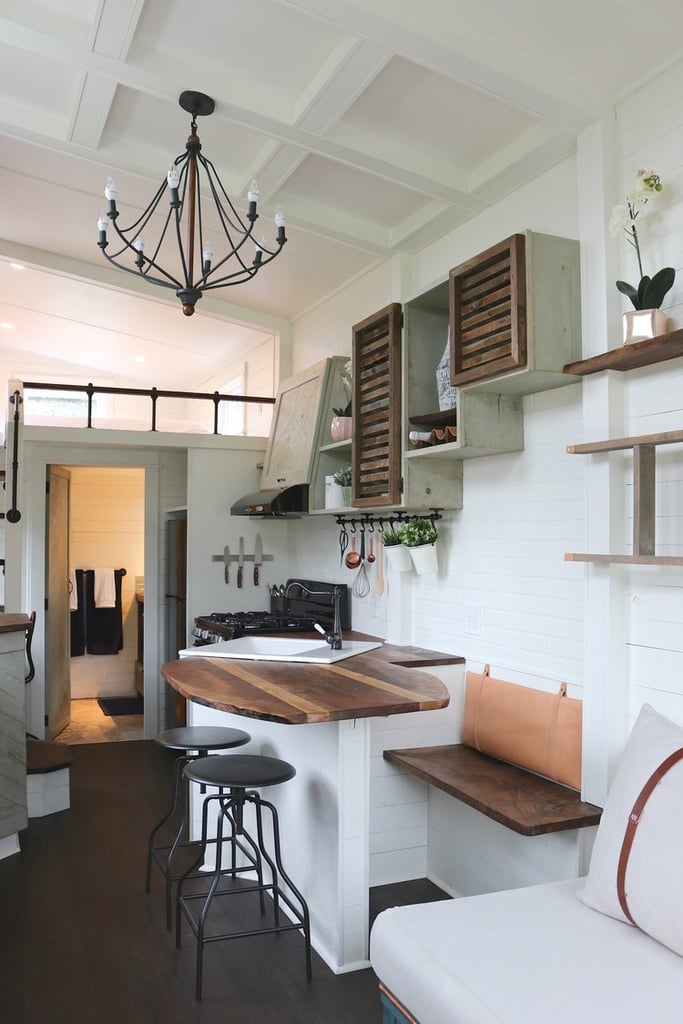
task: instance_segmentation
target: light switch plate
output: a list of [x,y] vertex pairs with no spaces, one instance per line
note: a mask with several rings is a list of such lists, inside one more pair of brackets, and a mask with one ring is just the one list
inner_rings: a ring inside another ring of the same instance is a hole
[[477,636],[481,636],[481,615],[482,611],[481,606],[472,604],[466,604],[464,611],[464,632],[466,635]]

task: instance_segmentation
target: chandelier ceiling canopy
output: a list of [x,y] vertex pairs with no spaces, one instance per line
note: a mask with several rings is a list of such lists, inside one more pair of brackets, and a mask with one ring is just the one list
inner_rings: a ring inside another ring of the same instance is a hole
[[[110,177],[103,190],[109,206],[98,218],[98,244],[107,260],[119,269],[138,275],[158,286],[175,290],[186,316],[193,315],[196,303],[204,292],[246,282],[277,256],[286,242],[284,215],[279,210],[275,215],[275,240],[269,249],[263,237],[255,242],[253,235],[257,218],[258,188],[255,181],[251,183],[247,195],[248,205],[246,215],[242,217],[229,197],[211,161],[204,156],[197,130],[197,117],[210,115],[216,107],[213,98],[199,92],[185,91],[179,97],[179,105],[191,115],[191,128],[184,153],[175,158],[149,205],[133,223],[123,229],[118,223],[117,188]],[[108,252],[107,230],[111,224],[116,236],[114,251]],[[220,250],[216,260],[211,241],[217,238]],[[166,193],[168,206],[160,205]],[[150,244],[150,234],[156,239]]]

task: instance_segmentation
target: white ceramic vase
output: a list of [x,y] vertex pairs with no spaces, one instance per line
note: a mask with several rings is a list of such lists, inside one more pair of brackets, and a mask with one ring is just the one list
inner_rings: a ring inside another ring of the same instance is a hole
[[438,567],[436,544],[432,543],[428,543],[422,545],[412,546],[407,549],[413,566],[418,575],[436,572]]
[[623,313],[623,345],[639,342],[666,333],[668,317],[659,309],[644,309],[638,310],[634,309]]

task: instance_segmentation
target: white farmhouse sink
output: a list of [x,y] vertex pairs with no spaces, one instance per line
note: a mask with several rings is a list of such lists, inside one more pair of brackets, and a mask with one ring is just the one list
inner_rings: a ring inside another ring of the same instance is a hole
[[332,650],[328,644],[315,639],[303,639],[294,637],[266,636],[257,636],[251,635],[198,647],[189,648],[179,652],[180,657],[203,657],[259,660],[283,662],[330,664],[382,647],[382,642],[342,640],[342,650]]

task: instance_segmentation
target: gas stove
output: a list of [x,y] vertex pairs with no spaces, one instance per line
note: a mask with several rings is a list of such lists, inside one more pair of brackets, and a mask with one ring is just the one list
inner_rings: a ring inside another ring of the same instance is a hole
[[318,617],[295,616],[288,613],[276,613],[264,611],[249,611],[245,612],[225,613],[215,612],[196,618],[192,633],[195,640],[205,644],[232,639],[253,633],[277,633],[311,631],[314,627],[314,623],[319,621]]
[[[195,646],[233,639],[249,634],[260,633],[269,634],[280,633],[313,632],[315,622],[326,628],[331,628],[333,615],[333,584],[323,582],[297,579],[288,581],[285,590],[289,589],[291,596],[271,596],[271,610],[213,612],[196,618],[191,632]],[[342,585],[343,594],[341,603],[342,627],[347,630],[351,627],[349,594],[346,585]],[[313,597],[304,595],[295,585],[299,582],[309,590],[323,592],[322,596]]]

